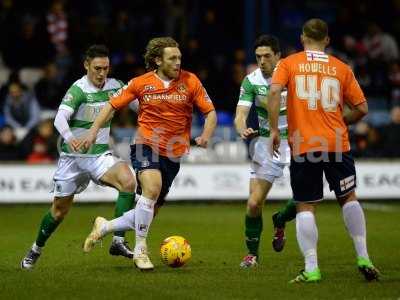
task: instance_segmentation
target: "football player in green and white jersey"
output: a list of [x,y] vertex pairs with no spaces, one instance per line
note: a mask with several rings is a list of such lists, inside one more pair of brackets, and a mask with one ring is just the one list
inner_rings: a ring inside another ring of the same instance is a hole
[[[111,95],[122,87],[124,83],[112,78],[107,78],[110,66],[108,49],[103,45],[93,45],[86,52],[84,64],[87,74],[73,84],[67,92],[60,105],[54,122],[56,128],[64,140],[57,168],[53,178],[54,184],[54,199],[51,208],[42,219],[36,240],[26,256],[21,262],[21,268],[26,269],[33,268],[42,251],[45,243],[67,214],[72,204],[74,195],[83,191],[92,179],[95,183],[115,187],[119,192],[114,216],[119,217],[125,212],[132,209],[135,195],[136,183],[133,171],[127,163],[114,156],[109,149],[110,121],[99,132],[94,145],[84,151],[78,151],[79,137],[84,136],[91,126],[94,120]],[[132,258],[133,253],[124,241],[124,232],[119,232],[114,236],[110,251],[111,255],[121,255]]]
[[[260,238],[263,226],[262,211],[264,202],[275,179],[282,177],[284,167],[290,163],[290,151],[287,140],[286,104],[282,105],[279,126],[282,140],[279,157],[273,156],[270,149],[268,118],[266,99],[269,89],[272,73],[280,57],[280,48],[277,38],[267,35],[262,35],[256,39],[254,47],[258,68],[246,76],[242,83],[235,118],[235,126],[238,133],[243,139],[247,139],[258,136],[250,146],[251,163],[250,180],[250,195],[247,204],[247,210],[245,218],[245,235],[248,254],[243,259],[240,266],[244,268],[253,267],[257,265]],[[291,199],[282,210],[272,216],[275,231],[272,243],[274,250],[278,252],[283,249],[285,241],[284,231],[285,223],[295,218],[296,214],[296,206]],[[255,105],[259,124],[259,131],[247,127],[246,122],[253,101]],[[282,101],[286,102],[286,95],[282,94]]]

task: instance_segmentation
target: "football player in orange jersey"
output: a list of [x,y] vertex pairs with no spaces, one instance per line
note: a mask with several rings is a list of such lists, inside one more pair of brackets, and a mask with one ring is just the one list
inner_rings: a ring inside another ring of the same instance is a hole
[[[318,233],[315,221],[315,205],[323,199],[323,173],[341,206],[345,225],[355,245],[358,268],[368,281],[378,279],[378,271],[373,265],[368,255],[366,241],[366,226],[364,214],[355,194],[356,182],[356,172],[353,159],[349,153],[350,149],[347,125],[355,123],[368,113],[368,107],[364,95],[350,67],[331,55],[327,55],[324,51],[329,42],[328,25],[321,19],[311,19],[304,24],[301,39],[305,51],[293,54],[279,62],[274,72],[268,102],[269,117],[274,154],[279,148],[280,141],[278,123],[281,90],[286,86],[288,90],[287,101],[289,140],[292,158],[290,167],[291,183],[294,199],[297,204],[296,227],[298,244],[305,259],[305,268],[292,282],[315,282],[321,279],[317,258],[317,247]],[[350,106],[350,111],[343,116],[343,108],[345,103]]]
[[181,156],[188,152],[193,108],[197,107],[206,117],[202,134],[195,139],[197,145],[206,148],[217,124],[217,119],[214,107],[204,88],[199,80],[194,74],[181,69],[181,54],[178,43],[170,37],[162,37],[150,40],[146,48],[145,61],[148,73],[134,78],[114,95],[102,110],[94,122],[88,134],[81,141],[79,146],[86,149],[95,142],[96,135],[99,130],[111,117],[114,111],[124,107],[134,100],[139,102],[138,117],[138,128],[134,143],[131,147],[131,159],[138,178],[138,194],[141,194],[134,209],[127,212],[119,218],[109,221],[98,216],[92,230],[85,242],[84,247],[85,252],[90,251],[98,240],[109,232],[133,229],[136,231],[136,243],[134,251],[134,263],[140,270],[150,270],[154,268],[148,256],[146,239],[151,222],[158,209],[163,203],[171,185],[179,170]]

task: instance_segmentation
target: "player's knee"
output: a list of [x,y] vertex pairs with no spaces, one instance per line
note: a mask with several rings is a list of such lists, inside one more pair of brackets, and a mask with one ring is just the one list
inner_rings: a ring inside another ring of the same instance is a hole
[[159,196],[161,191],[161,185],[155,184],[154,185],[148,186],[146,187],[142,186],[142,193],[146,198],[153,199],[158,199]]
[[341,206],[342,206],[347,203],[351,201],[356,201],[357,199],[355,192],[356,191],[353,191],[341,197],[338,197],[337,199],[340,205]]
[[121,191],[128,192],[134,192],[136,188],[136,182],[135,178],[132,173],[128,170],[127,172],[123,172],[120,174],[119,175],[119,184],[121,188]]
[[249,199],[248,203],[247,204],[248,212],[252,215],[258,215],[260,212],[262,208],[262,204],[261,202],[254,199]]
[[52,210],[52,214],[54,218],[54,219],[58,221],[63,219],[67,214],[69,212],[70,206],[69,204],[61,203],[57,203],[57,201],[53,203]]

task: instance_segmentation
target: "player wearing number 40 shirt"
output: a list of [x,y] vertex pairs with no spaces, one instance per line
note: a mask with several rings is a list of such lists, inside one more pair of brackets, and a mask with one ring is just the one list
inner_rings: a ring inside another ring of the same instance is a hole
[[[298,243],[305,258],[305,268],[292,282],[314,282],[322,279],[318,266],[316,249],[318,234],[314,216],[315,204],[323,199],[323,173],[342,208],[345,224],[354,244],[357,254],[357,265],[367,280],[378,279],[378,272],[369,259],[366,243],[366,228],[364,214],[355,194],[356,182],[356,173],[353,159],[349,153],[350,149],[347,126],[360,120],[369,110],[363,93],[349,66],[323,51],[329,43],[328,25],[321,19],[311,19],[304,24],[301,39],[305,50],[289,56],[279,62],[273,73],[268,103],[271,136],[274,152],[279,149],[280,139],[278,126],[280,99],[280,94],[284,87],[288,89],[287,100],[287,113],[289,141],[292,155],[290,169],[291,184],[294,199],[297,204],[296,226]],[[346,103],[351,109],[343,116],[343,108]]]

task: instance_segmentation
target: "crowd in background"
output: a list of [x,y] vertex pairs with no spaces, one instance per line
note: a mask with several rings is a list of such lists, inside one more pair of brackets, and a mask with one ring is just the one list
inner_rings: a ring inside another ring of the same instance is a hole
[[[227,10],[225,1],[176,0],[154,1],[59,0],[32,2],[12,0],[0,0],[0,161],[25,160],[31,163],[48,162],[57,158],[57,133],[52,125],[55,111],[68,87],[85,73],[82,65],[83,53],[88,46],[95,43],[104,43],[110,48],[112,69],[110,76],[126,81],[145,72],[142,56],[147,42],[151,37],[172,35],[180,44],[183,55],[183,68],[196,73],[203,83],[214,103],[219,115],[220,129],[233,128],[232,122],[242,78],[254,67],[255,59],[247,57],[243,44],[244,35],[242,14],[244,1],[231,1]],[[374,1],[354,1],[347,3],[320,0],[308,1],[284,0],[271,2],[270,30],[281,39],[283,57],[300,49],[299,37],[300,29],[305,20],[316,15],[326,20],[330,26],[331,45],[327,51],[350,64],[369,101],[370,113],[366,119],[351,128],[351,137],[353,152],[356,157],[378,158],[383,157],[400,157],[398,146],[400,141],[400,56],[398,43],[400,39],[400,0],[383,1],[378,7]],[[134,113],[128,108],[119,112],[114,119],[113,132],[116,142],[120,141],[135,129],[136,122]],[[194,117],[194,133],[202,120]],[[223,133],[230,140],[236,139],[236,135]]]

